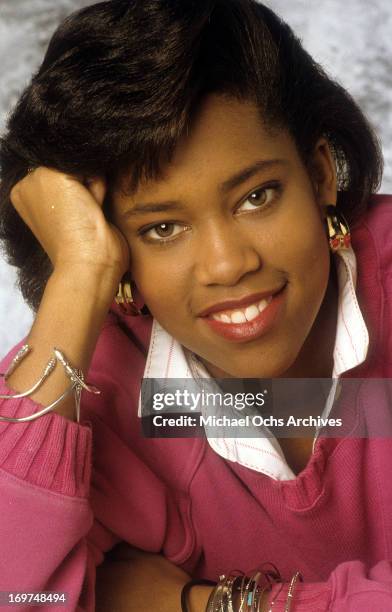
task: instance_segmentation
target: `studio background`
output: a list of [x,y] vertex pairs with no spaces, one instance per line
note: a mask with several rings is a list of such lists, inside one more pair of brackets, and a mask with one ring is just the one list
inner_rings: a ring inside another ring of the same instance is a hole
[[[385,160],[385,173],[381,192],[392,193],[392,36],[392,3],[385,0],[325,0],[321,3],[317,0],[270,0],[265,3],[282,16],[300,36],[309,52],[354,96],[374,126],[382,142]],[[0,0],[0,134],[4,130],[7,114],[15,103],[20,93],[41,61],[49,39],[57,23],[74,10],[92,4],[94,0]],[[16,275],[0,253],[0,358],[27,333],[32,321],[31,311],[24,303],[16,286]]]

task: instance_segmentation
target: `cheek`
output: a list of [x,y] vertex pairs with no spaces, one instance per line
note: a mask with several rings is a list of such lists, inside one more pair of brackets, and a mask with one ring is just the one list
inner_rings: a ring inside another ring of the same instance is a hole
[[296,257],[296,263],[292,278],[293,296],[295,300],[295,309],[298,313],[298,317],[299,329],[302,326],[305,336],[309,332],[319,313],[327,290],[330,273],[330,253],[328,245],[323,229],[322,225],[320,225],[317,232],[317,225],[313,233],[307,237]]
[[313,322],[321,306],[328,284],[330,269],[330,252],[327,239],[325,226],[315,205],[309,201],[309,205],[302,207],[301,214],[290,214],[281,230],[279,237],[275,235],[275,244],[281,247],[275,249],[276,256],[274,260],[274,266],[284,271],[290,286],[290,312],[296,312],[297,321],[308,329]]
[[276,245],[274,251],[276,264],[293,276],[308,278],[312,276],[310,272],[316,272],[316,277],[324,272],[329,260],[329,248],[326,233],[326,228],[316,205],[310,201],[303,201],[301,205],[293,206],[278,228],[273,240]]
[[301,260],[298,267],[302,269],[302,275],[307,279],[309,283],[311,282],[316,286],[326,284],[329,276],[330,256],[330,251],[323,223],[318,219],[312,226],[311,230],[307,232],[302,242]]
[[186,307],[187,298],[190,294],[189,281],[189,276],[186,272],[185,267],[179,266],[178,257],[174,257],[166,251],[165,253],[152,254],[144,254],[135,253],[132,260],[131,271],[131,275],[152,315],[164,324],[166,319],[170,320],[177,317],[180,312]]

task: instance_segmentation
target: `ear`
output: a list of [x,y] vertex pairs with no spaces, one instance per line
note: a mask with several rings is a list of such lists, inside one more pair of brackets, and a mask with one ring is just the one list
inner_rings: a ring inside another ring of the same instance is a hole
[[320,138],[315,147],[309,165],[310,176],[313,184],[316,199],[320,207],[328,205],[336,205],[337,199],[337,186],[336,165],[328,142],[326,138]]

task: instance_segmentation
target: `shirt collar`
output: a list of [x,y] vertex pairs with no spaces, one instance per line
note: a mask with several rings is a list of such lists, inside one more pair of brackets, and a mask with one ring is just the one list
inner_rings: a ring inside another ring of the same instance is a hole
[[[333,356],[334,361],[333,378],[337,380],[343,373],[363,363],[367,355],[369,343],[368,331],[360,309],[356,295],[357,269],[356,259],[352,246],[348,249],[337,251],[334,258],[338,279],[338,311],[336,335]],[[214,451],[226,459],[263,473],[277,480],[290,480],[296,477],[287,463],[277,439],[273,437],[241,438],[212,438],[207,436],[208,442]],[[155,318],[153,322],[149,349],[143,378],[176,378],[181,379],[210,377],[208,372],[194,354],[189,351],[162,328]],[[324,418],[328,415],[333,403],[336,387],[334,383],[327,400],[323,414]],[[139,416],[141,416],[141,396],[139,402]]]

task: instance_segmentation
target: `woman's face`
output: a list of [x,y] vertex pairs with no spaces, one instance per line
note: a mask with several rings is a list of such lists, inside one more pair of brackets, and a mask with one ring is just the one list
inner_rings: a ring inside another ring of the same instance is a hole
[[324,323],[319,319],[329,279],[330,258],[321,205],[332,204],[337,200],[333,165],[327,144],[320,140],[314,154],[312,178],[305,169],[292,138],[284,131],[272,133],[264,128],[255,104],[214,95],[206,98],[187,137],[179,143],[172,162],[165,169],[163,178],[141,184],[132,196],[117,192],[114,198],[115,222],[127,238],[132,256],[132,276],[150,311],[163,327],[183,345],[198,355],[214,376],[257,377],[286,376],[300,359],[305,340]]

